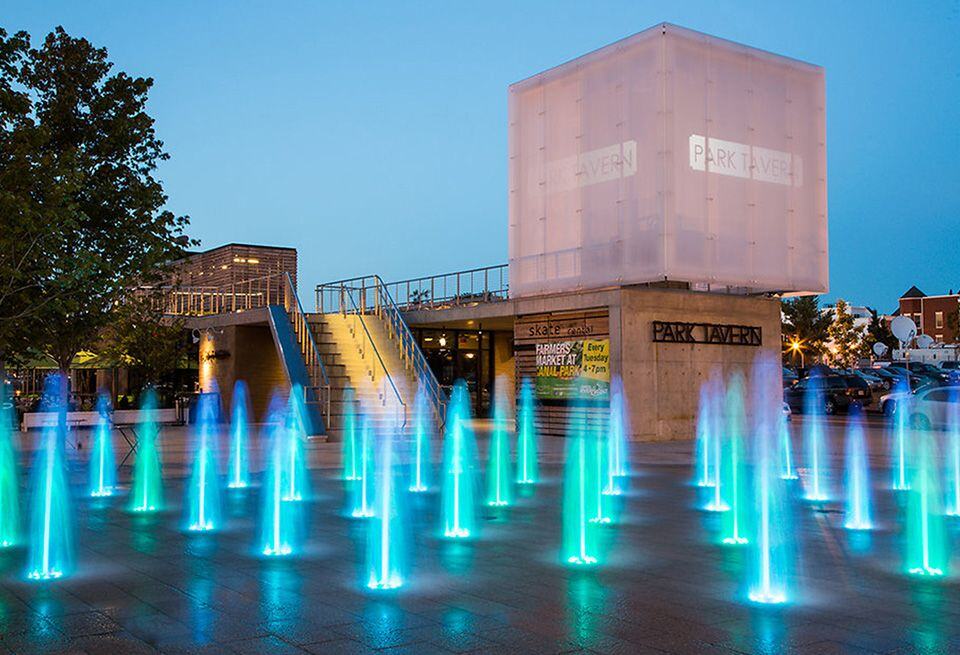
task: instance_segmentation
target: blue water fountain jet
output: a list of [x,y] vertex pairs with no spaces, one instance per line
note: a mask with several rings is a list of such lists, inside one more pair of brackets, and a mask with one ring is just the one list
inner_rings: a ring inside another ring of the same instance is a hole
[[112,426],[109,413],[109,398],[102,393],[98,398],[97,405],[98,420],[93,433],[93,447],[90,452],[89,475],[89,496],[94,497],[108,497],[114,495],[116,484],[116,474],[114,452],[112,442]]
[[528,378],[523,378],[522,382],[518,407],[517,422],[517,483],[521,485],[530,485],[538,482],[538,460],[537,437],[535,422],[535,396],[533,386]]
[[244,381],[238,380],[233,389],[230,435],[230,451],[228,467],[228,487],[234,489],[242,489],[249,486],[249,471],[248,458],[250,421],[249,416],[249,397],[247,385]]
[[909,423],[912,412],[912,395],[910,391],[909,381],[905,378],[899,378],[894,388],[895,400],[894,405],[892,449],[891,458],[893,465],[893,474],[892,489],[900,491],[910,490],[909,456],[907,440],[910,428]]
[[487,479],[487,490],[486,505],[496,507],[503,507],[511,505],[513,497],[512,488],[511,461],[509,437],[507,429],[507,407],[508,401],[503,392],[505,385],[505,380],[498,378],[496,382],[496,389],[493,419],[493,428],[490,439],[486,473]]
[[603,438],[608,451],[604,456],[605,464],[605,495],[619,495],[622,491],[621,481],[628,476],[628,443],[627,436],[629,432],[628,411],[622,381],[619,375],[615,375],[611,382],[608,421],[608,432]]
[[782,441],[780,430],[782,414],[780,406],[780,366],[778,358],[759,356],[755,359],[752,389],[754,416],[755,471],[754,478],[754,504],[757,526],[753,550],[754,574],[748,597],[753,602],[763,604],[780,604],[788,601],[788,585],[790,534],[785,482],[781,475],[782,468],[779,453]]
[[796,471],[793,459],[793,447],[791,435],[787,417],[781,409],[778,416],[779,442],[780,478],[784,480],[795,480],[799,477]]
[[722,503],[729,508],[729,512],[724,516],[722,542],[729,545],[743,545],[749,543],[749,495],[750,487],[745,468],[746,463],[743,443],[746,424],[744,405],[743,376],[739,373],[734,373],[728,383],[725,398],[725,437],[721,443],[721,448],[723,465],[720,469],[719,486],[722,491]]
[[195,453],[191,477],[188,483],[186,513],[186,526],[189,531],[198,532],[206,532],[219,529],[221,506],[217,467],[218,437],[219,393],[213,392],[200,394],[195,429]]
[[825,428],[825,422],[823,417],[824,409],[823,379],[818,374],[810,377],[810,385],[807,390],[804,400],[806,417],[806,444],[809,475],[807,482],[808,486],[805,497],[809,501],[823,502],[829,499],[826,482],[827,454]]
[[867,530],[872,529],[873,525],[871,514],[869,471],[866,445],[860,412],[852,410],[847,420],[846,473],[846,509],[844,527],[851,530]]
[[591,486],[588,491],[593,497],[592,505],[593,511],[589,520],[594,523],[601,524],[608,524],[613,522],[612,512],[613,496],[620,494],[619,488],[609,486],[611,478],[615,480],[620,478],[611,474],[615,467],[609,460],[612,455],[608,433],[600,421],[588,422],[587,431],[588,447],[594,451],[593,458],[595,473],[589,480]]
[[33,469],[28,579],[40,581],[62,578],[71,572],[74,559],[73,530],[70,491],[67,480],[65,452],[66,430],[66,392],[67,382],[60,374],[53,374],[46,378],[43,406],[43,411],[56,413],[58,417],[56,424],[44,427],[41,434],[42,444],[37,453]]
[[576,567],[595,566],[600,562],[598,523],[590,520],[598,513],[596,504],[600,496],[592,491],[601,483],[597,480],[596,448],[591,447],[586,418],[586,409],[578,403],[570,409],[564,476],[562,518],[561,558],[565,564]]
[[425,388],[420,386],[416,395],[414,408],[412,450],[410,461],[410,482],[408,490],[415,493],[427,492],[430,476],[431,446],[435,423],[432,409],[428,401]]
[[950,392],[951,396],[947,412],[947,462],[946,479],[948,480],[949,500],[947,504],[947,514],[955,517],[960,516],[960,394],[955,390]]
[[352,387],[346,387],[343,392],[343,432],[342,449],[343,479],[349,481],[355,481],[360,479],[359,464],[359,438],[356,413],[356,404],[355,393]]
[[475,537],[477,532],[476,447],[473,432],[469,424],[470,418],[470,398],[465,382],[460,379],[455,385],[449,406],[445,426],[443,467],[442,508],[443,536],[450,539],[466,539]]
[[712,375],[700,385],[696,431],[696,484],[700,487],[716,487],[716,477],[715,468],[716,462],[715,451],[718,447],[718,435],[717,399],[719,392],[719,385],[716,375]]
[[381,437],[376,466],[376,480],[374,494],[374,518],[367,524],[367,566],[366,587],[375,590],[388,590],[400,588],[405,582],[408,569],[405,528],[406,520],[404,496],[398,492],[400,485],[395,467],[394,446],[396,430],[392,430]]
[[300,534],[300,513],[301,503],[284,502],[284,491],[286,484],[288,448],[287,444],[294,421],[286,414],[284,401],[275,395],[268,410],[268,418],[269,434],[267,446],[265,475],[261,492],[262,502],[260,552],[266,557],[282,557],[294,554],[297,548]]
[[368,518],[373,516],[372,495],[372,486],[374,471],[374,464],[372,455],[373,439],[372,429],[366,417],[360,416],[358,428],[359,433],[357,447],[357,473],[358,479],[353,481],[350,487],[349,499],[351,516],[355,518]]
[[157,400],[156,393],[151,387],[142,393],[138,440],[133,469],[129,510],[136,513],[153,513],[161,510],[163,505],[163,496],[162,473],[159,440],[159,429],[156,419]]
[[7,548],[17,545],[20,541],[20,504],[19,477],[17,451],[14,442],[12,402],[10,403],[11,411],[5,409],[9,401],[5,396],[6,385],[0,383],[0,548]]
[[303,388],[298,384],[293,384],[288,401],[288,411],[286,415],[287,432],[286,455],[286,478],[283,501],[296,502],[301,501],[309,496],[309,482],[305,448],[308,419]]
[[906,527],[906,567],[909,574],[918,576],[939,577],[946,574],[950,556],[944,522],[938,478],[936,443],[934,434],[926,429],[911,432],[911,439],[915,444],[916,462],[910,483]]

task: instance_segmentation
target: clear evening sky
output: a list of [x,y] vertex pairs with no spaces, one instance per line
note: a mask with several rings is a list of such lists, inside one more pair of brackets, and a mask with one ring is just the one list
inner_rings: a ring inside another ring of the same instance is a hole
[[666,21],[825,66],[827,76],[828,155],[831,295],[891,311],[900,293],[914,283],[930,295],[960,288],[960,2],[942,2],[571,2],[437,3],[30,2],[22,0],[0,6],[0,23],[8,32],[25,29],[38,41],[57,24],[106,48],[119,69],[155,79],[150,110],[172,159],[160,169],[172,210],[192,217],[191,233],[207,248],[231,241],[295,246],[300,252],[301,292],[322,281],[375,272],[391,280],[507,261],[506,102],[508,84],[662,21]]

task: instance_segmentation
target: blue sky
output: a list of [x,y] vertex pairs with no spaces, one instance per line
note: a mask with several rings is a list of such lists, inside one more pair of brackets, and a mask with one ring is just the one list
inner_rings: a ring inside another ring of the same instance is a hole
[[960,287],[960,5],[956,1],[887,3],[867,2],[578,2],[430,3],[20,2],[0,6],[0,24],[9,31],[25,29],[38,39],[57,24],[108,49],[113,62],[128,73],[155,77],[150,110],[172,159],[160,169],[172,210],[192,216],[191,232],[206,248],[230,241],[291,245],[299,249],[302,292],[321,281],[374,272],[389,280],[506,262],[506,85],[664,20],[821,65],[827,70],[829,207],[832,294],[892,311],[900,293],[914,283],[931,295]]

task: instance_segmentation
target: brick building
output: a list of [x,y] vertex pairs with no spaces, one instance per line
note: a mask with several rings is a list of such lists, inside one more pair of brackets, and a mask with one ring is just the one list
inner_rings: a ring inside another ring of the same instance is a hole
[[177,266],[176,280],[182,287],[211,287],[222,288],[277,274],[288,273],[296,285],[297,267],[297,252],[295,248],[231,243],[208,250],[189,254]]
[[913,285],[899,298],[899,308],[895,315],[902,315],[912,318],[918,329],[918,334],[926,334],[933,338],[937,343],[954,344],[960,342],[960,336],[956,331],[957,312],[960,307],[960,293],[953,293],[952,289],[948,295],[929,296]]

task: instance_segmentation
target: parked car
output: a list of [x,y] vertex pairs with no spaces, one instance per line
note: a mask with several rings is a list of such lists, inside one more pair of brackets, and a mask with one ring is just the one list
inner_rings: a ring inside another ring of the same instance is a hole
[[880,397],[878,404],[882,413],[889,419],[893,417],[902,402],[908,400],[912,403],[920,394],[924,394],[928,391],[939,388],[944,388],[943,385],[928,382],[915,390],[908,391],[895,390]]
[[784,388],[791,386],[797,382],[799,378],[796,372],[789,368],[784,366],[782,369],[782,379]]
[[960,361],[942,361],[939,366],[946,371],[955,371],[960,370]]
[[931,386],[922,390],[915,395],[910,418],[910,422],[913,427],[919,429],[942,428],[947,426],[951,414],[959,409],[957,406],[960,402],[960,386]]
[[784,400],[794,412],[803,413],[806,409],[807,395],[818,391],[822,392],[823,412],[830,415],[848,411],[852,403],[863,405],[869,402],[869,390],[866,384],[852,388],[845,377],[837,375],[825,376],[817,375],[800,380],[796,385],[784,390]]
[[919,375],[928,378],[932,381],[948,382],[949,377],[948,373],[941,368],[925,362],[913,362],[908,364],[905,362],[894,362],[889,366],[904,370],[908,370],[911,374]]

